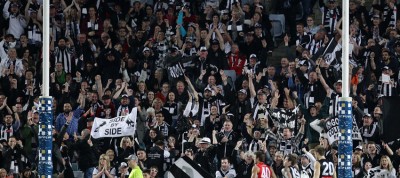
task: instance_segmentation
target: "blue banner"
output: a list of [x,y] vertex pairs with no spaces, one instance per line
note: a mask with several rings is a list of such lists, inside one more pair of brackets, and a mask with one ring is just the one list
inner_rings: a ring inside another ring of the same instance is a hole
[[53,171],[52,154],[52,124],[53,119],[52,106],[52,97],[41,97],[40,96],[39,101],[40,104],[38,109],[40,114],[39,121],[39,131],[38,135],[39,143],[38,153],[39,157],[38,169],[39,177],[42,178],[51,178],[52,176]]

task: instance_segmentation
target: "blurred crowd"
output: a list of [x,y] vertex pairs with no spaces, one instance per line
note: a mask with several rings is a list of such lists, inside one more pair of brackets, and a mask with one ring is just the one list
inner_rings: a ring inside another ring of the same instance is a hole
[[[350,79],[341,79],[341,65],[342,8],[336,0],[90,0],[51,0],[50,17],[50,77],[50,94],[53,98],[53,176],[58,177],[74,177],[74,171],[82,171],[85,178],[124,177],[163,177],[176,160],[186,155],[208,173],[218,178],[227,177],[250,178],[260,161],[268,165],[276,177],[311,178],[316,171],[323,177],[322,163],[333,163],[335,170],[338,166],[338,143],[329,141],[327,121],[338,116],[339,110],[338,101],[341,96],[343,80],[349,80],[354,119],[362,138],[353,142],[352,169],[353,177],[399,177],[400,145],[398,139],[386,144],[383,140],[383,97],[399,96],[400,21],[397,9],[400,5],[396,0],[350,0],[350,45]],[[2,15],[0,19],[0,177],[36,177],[38,164],[39,97],[42,93],[42,80],[43,9],[42,0],[0,0]],[[127,115],[137,107],[136,132],[127,137],[93,139],[90,135],[94,118],[111,118]],[[274,51],[284,51],[285,57],[273,61]],[[276,34],[277,25],[281,25],[282,34]]]

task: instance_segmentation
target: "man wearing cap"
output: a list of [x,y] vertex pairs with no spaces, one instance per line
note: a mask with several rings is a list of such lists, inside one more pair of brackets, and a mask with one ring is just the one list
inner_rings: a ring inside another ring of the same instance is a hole
[[[222,36],[220,38],[218,35],[218,39],[213,39],[210,45],[210,42],[206,40],[205,45],[209,50],[208,49],[208,54],[207,58],[210,59],[210,64],[214,64],[216,66],[220,69],[224,69],[224,70],[228,68],[228,64],[226,59],[225,56],[225,52],[230,52],[228,51],[228,47],[226,48],[225,49],[224,40]],[[207,37],[207,39],[210,37],[211,33],[211,30]],[[217,30],[217,34],[219,33]],[[226,36],[225,32],[224,35],[225,36]]]
[[130,96],[127,94],[123,94],[121,97],[119,105],[117,111],[116,116],[125,116],[129,114],[133,107],[133,105],[131,101],[133,97],[134,96]]
[[[200,98],[199,105],[200,106],[198,114],[199,114],[198,117],[199,118],[201,122],[201,126],[203,126],[205,122],[205,118],[211,115],[211,107],[212,105],[216,105],[216,99],[213,95],[213,92],[215,92],[211,87],[207,86],[204,90],[203,95],[204,96]],[[209,76],[212,77],[214,76]]]
[[215,169],[213,169],[214,167],[215,166],[211,165],[216,154],[216,147],[212,145],[211,140],[211,139],[207,137],[203,137],[200,141],[199,143],[199,147],[196,147],[193,145],[192,149],[197,149],[194,156],[194,161],[201,165],[204,170],[210,173],[213,173]]
[[363,117],[363,125],[360,129],[360,131],[363,141],[363,143],[365,143],[369,141],[374,141],[375,143],[379,143],[381,142],[379,134],[379,130],[382,128],[379,128],[377,124],[375,124],[371,115],[367,113],[365,113]]
[[185,70],[187,66],[183,65],[188,62],[192,62],[193,60],[196,56],[183,56],[180,53],[178,48],[174,46],[175,47],[170,48],[170,54],[165,58],[163,66],[167,69],[168,77],[171,86],[175,86],[178,80],[183,79],[186,71]]
[[199,76],[203,74],[202,71],[205,70],[208,72],[210,60],[208,58],[208,51],[206,47],[205,46],[201,46],[203,47],[200,47],[199,55],[200,56],[193,59],[192,66],[189,67],[193,70],[193,77],[195,77]]
[[132,169],[129,175],[129,178],[143,178],[143,176],[142,171],[138,165],[138,159],[136,155],[133,154],[128,157],[124,159],[128,160],[127,161],[130,168]]
[[233,104],[231,104],[229,113],[230,112],[237,118],[233,120],[235,128],[233,129],[236,130],[241,128],[241,124],[238,123],[242,123],[246,114],[251,112],[252,111],[251,104],[250,100],[248,96],[248,91],[245,89],[240,89],[237,93],[237,97]]
[[397,93],[397,88],[396,90],[397,85],[397,81],[394,78],[394,72],[392,72],[392,70],[389,66],[386,66],[382,67],[382,74],[379,78],[378,85],[378,93],[384,96],[395,96]]
[[244,70],[248,71],[247,70],[251,71],[254,75],[258,75],[258,74],[263,71],[262,70],[263,66],[262,65],[258,59],[256,54],[251,54],[249,57],[249,62],[244,68]]
[[329,114],[332,116],[338,116],[339,112],[339,103],[338,105],[339,99],[342,95],[342,80],[337,80],[334,84],[334,89],[330,89],[332,88],[326,83],[325,78],[322,74],[320,68],[317,68],[316,71],[318,78],[320,82],[324,88],[327,94],[330,98],[329,110]]
[[20,4],[17,2],[10,1],[6,1],[4,5],[3,12],[3,16],[8,22],[7,27],[8,25],[7,33],[10,34],[14,35],[14,36],[17,40],[25,31],[25,29],[24,29],[27,25],[28,23],[26,19],[20,11]]

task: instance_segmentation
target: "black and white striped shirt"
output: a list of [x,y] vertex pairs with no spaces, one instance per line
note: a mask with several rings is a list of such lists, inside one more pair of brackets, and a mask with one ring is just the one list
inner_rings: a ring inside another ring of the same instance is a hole
[[318,49],[322,47],[323,43],[323,40],[315,40],[315,35],[312,35],[311,37],[311,41],[307,44],[306,44],[305,48],[309,50],[311,55],[313,55],[317,53]]
[[343,95],[340,93],[336,93],[335,91],[331,90],[332,91],[330,95],[329,113],[329,115],[334,116],[338,116],[339,112],[339,107],[340,109],[338,102],[339,102],[339,98]]
[[382,76],[380,76],[378,83],[378,90],[379,94],[380,94],[384,96],[392,96],[396,95],[397,92],[396,91],[397,81],[394,80],[394,78],[390,77],[390,82],[382,82]]
[[323,6],[322,8],[321,6],[321,11],[323,14],[322,23],[324,27],[327,31],[328,36],[333,35],[334,30],[337,23],[341,18],[342,16],[341,12],[343,11],[339,8],[338,7],[334,9],[329,9],[325,6]]
[[63,68],[66,73],[71,73],[73,68],[73,65],[75,65],[75,60],[73,60],[73,56],[75,51],[74,47],[68,47],[62,48],[56,47],[54,52],[55,60],[56,63],[61,63],[63,64]]

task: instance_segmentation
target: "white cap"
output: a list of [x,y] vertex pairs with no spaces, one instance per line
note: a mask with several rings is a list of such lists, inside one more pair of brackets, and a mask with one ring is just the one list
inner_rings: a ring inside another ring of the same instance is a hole
[[207,137],[203,137],[200,141],[199,143],[201,144],[204,143],[210,144],[211,143],[211,139]]

